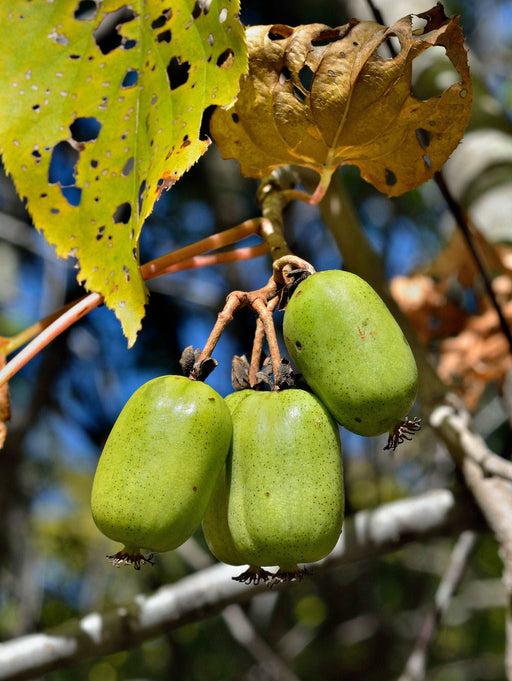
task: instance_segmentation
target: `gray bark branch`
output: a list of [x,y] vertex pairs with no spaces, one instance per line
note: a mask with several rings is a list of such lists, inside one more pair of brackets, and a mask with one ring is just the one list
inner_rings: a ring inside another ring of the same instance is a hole
[[[232,577],[240,573],[241,568],[219,564],[207,568],[147,595],[138,595],[131,602],[102,613],[91,613],[78,620],[71,620],[49,631],[25,636],[0,644],[0,679],[14,681],[33,678],[92,657],[98,657],[137,646],[143,642],[186,624],[217,614],[229,605],[246,601],[265,590],[266,586],[250,586],[233,581]],[[309,567],[309,571],[315,575],[346,564],[379,556],[402,548],[412,541],[424,541],[430,538],[456,535],[465,530],[483,527],[474,506],[466,497],[455,497],[449,490],[434,490],[417,497],[385,504],[372,511],[362,511],[347,519],[340,540],[331,554],[322,561]]]

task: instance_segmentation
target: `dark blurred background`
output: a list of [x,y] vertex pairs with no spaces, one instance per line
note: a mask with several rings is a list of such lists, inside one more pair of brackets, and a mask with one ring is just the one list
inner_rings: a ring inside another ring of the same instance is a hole
[[[150,300],[136,346],[129,351],[115,316],[105,308],[97,309],[51,344],[11,381],[12,411],[8,438],[0,459],[0,637],[5,639],[56,625],[73,616],[114,604],[178,579],[195,569],[188,550],[160,556],[153,570],[114,570],[103,557],[115,547],[94,528],[88,500],[95,466],[108,432],[126,400],[140,384],[158,375],[179,372],[178,360],[185,346],[203,347],[227,294],[234,289],[251,290],[264,285],[270,274],[270,260],[265,256],[252,261],[168,275],[150,283]],[[349,566],[276,593],[270,592],[243,607],[259,631],[303,681],[355,680],[384,681],[399,676],[448,559],[453,542],[449,539],[411,547],[385,558]],[[507,1],[444,2],[448,14],[459,13],[467,40],[475,84],[475,103],[469,130],[470,160],[454,160],[447,173],[448,180],[491,244],[512,244],[512,164],[511,101],[512,5]],[[504,593],[499,580],[501,565],[492,537],[479,537],[462,585],[435,637],[427,678],[439,681],[503,679]],[[179,679],[183,681],[252,680],[268,679],[219,616],[183,628],[135,649],[44,676],[49,681],[76,679],[102,681]],[[240,176],[236,161],[223,161],[213,147],[169,192],[164,192],[141,234],[141,263],[258,215],[255,181]],[[30,220],[8,177],[0,176],[0,335],[13,335],[81,294],[71,262],[57,260]],[[391,201],[362,180],[355,167],[339,170],[368,240],[383,258],[389,279],[425,270],[453,236],[454,224],[433,181]],[[382,438],[363,439],[342,431],[348,513],[440,486],[457,487],[457,479],[447,454],[427,430],[393,457],[382,451]],[[243,0],[243,24],[345,24],[351,16],[371,18],[366,2],[283,0],[278,3]],[[292,250],[320,269],[341,268],[344,260],[317,209],[300,204],[286,210],[287,236]],[[224,396],[231,391],[230,370],[232,355],[250,353],[255,319],[247,309],[236,316],[213,354],[220,364],[207,381]],[[510,439],[509,413],[501,382],[486,381],[474,408],[482,434],[500,451]],[[415,87],[434,93],[443,90],[449,73],[441,57],[415,74]],[[430,3],[381,1],[380,6],[389,24],[407,13],[427,9]],[[478,291],[463,283],[457,289],[457,305],[467,313],[478,313]],[[477,166],[469,179],[460,176],[472,161]],[[199,531],[193,541],[205,548]]]

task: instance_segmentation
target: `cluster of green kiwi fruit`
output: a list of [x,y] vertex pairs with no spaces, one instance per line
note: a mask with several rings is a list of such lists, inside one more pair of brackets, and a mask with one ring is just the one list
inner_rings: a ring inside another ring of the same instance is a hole
[[[148,559],[140,551],[162,552],[174,549],[190,537],[202,521],[206,542],[216,558],[229,564],[250,566],[237,579],[248,582],[277,581],[302,578],[298,564],[320,560],[333,549],[341,533],[344,511],[343,464],[337,423],[357,434],[371,436],[390,431],[393,446],[419,427],[416,421],[402,423],[416,396],[417,371],[413,355],[398,325],[376,292],[359,277],[343,271],[327,271],[308,276],[295,288],[286,308],[282,327],[288,351],[313,392],[295,388],[270,391],[245,389],[223,398],[205,383],[180,376],[164,376],[151,380],[134,393],[118,417],[101,455],[92,489],[92,515],[98,527],[106,536],[123,543],[124,548],[112,557],[116,564],[131,563],[137,568]],[[263,566],[280,566],[277,574],[268,573]]]

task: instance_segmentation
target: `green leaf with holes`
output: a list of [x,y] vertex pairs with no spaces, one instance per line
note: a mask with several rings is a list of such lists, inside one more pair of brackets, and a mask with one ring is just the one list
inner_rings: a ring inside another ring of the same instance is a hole
[[138,243],[141,227],[163,189],[171,186],[205,151],[210,141],[199,137],[203,113],[210,105],[227,105],[237,96],[239,76],[248,69],[244,33],[238,20],[239,0],[135,0],[60,0],[53,2],[17,0],[0,4],[0,21],[3,29],[2,68],[0,75],[0,148],[7,171],[13,176],[19,194],[26,199],[33,221],[61,257],[74,256],[79,260],[79,280],[90,290],[99,292],[120,320],[130,345],[134,342],[143,316],[147,293],[139,268]]

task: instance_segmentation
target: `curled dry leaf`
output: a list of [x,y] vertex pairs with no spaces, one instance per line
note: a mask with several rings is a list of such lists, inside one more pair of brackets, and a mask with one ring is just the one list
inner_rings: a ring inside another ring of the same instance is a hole
[[[476,408],[487,385],[492,382],[501,390],[508,372],[512,369],[512,361],[507,340],[502,332],[498,316],[481,288],[476,287],[474,264],[470,264],[457,235],[440,256],[431,264],[426,272],[408,277],[395,277],[391,283],[392,294],[415,328],[421,340],[436,352],[438,359],[437,371],[441,379],[462,397],[467,407],[472,411]],[[480,243],[482,254],[488,268],[502,273],[493,279],[493,288],[508,324],[512,327],[512,280],[509,266],[511,249],[503,244],[493,246],[487,243]],[[465,305],[466,294],[473,290],[477,315]],[[485,241],[480,234],[479,242]]]
[[[412,30],[412,16],[407,16],[388,28],[374,22],[353,19],[346,25],[336,28],[315,24],[293,28],[283,25],[249,27],[246,33],[249,51],[250,69],[248,76],[242,76],[239,97],[232,107],[215,110],[209,129],[223,156],[239,160],[243,174],[262,178],[278,166],[292,164],[310,167],[328,179],[338,165],[353,164],[359,167],[364,178],[387,195],[398,195],[423,183],[439,170],[461,139],[468,119],[471,102],[471,84],[462,34],[457,18],[447,18],[440,4],[419,16],[427,22],[421,34]],[[438,96],[421,102],[411,94],[412,60],[431,46],[443,46],[461,79]],[[394,59],[383,59],[377,50],[391,35],[399,39],[400,51]]]

